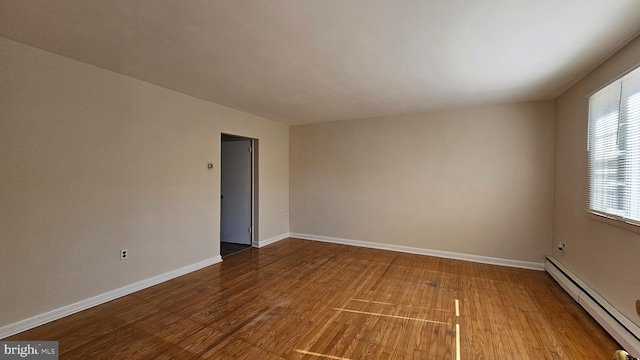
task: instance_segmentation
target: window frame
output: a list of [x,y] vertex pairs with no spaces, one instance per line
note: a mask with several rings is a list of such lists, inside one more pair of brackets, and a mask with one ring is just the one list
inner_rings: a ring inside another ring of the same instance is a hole
[[[593,193],[594,188],[593,183],[597,177],[593,175],[597,170],[606,171],[606,167],[593,168],[592,164],[596,157],[593,153],[594,141],[599,139],[592,132],[597,125],[592,124],[592,120],[615,116],[616,128],[616,145],[623,141],[623,150],[616,154],[616,169],[617,187],[626,186],[624,190],[617,189],[614,199],[619,203],[627,201],[640,204],[640,191],[634,190],[631,184],[620,185],[620,177],[640,177],[640,159],[634,158],[633,166],[621,167],[619,163],[625,163],[629,152],[634,151],[636,156],[640,151],[640,141],[635,141],[636,148],[631,148],[625,143],[629,140],[628,123],[623,123],[620,118],[624,108],[627,109],[632,99],[637,101],[640,97],[640,82],[633,84],[630,93],[625,96],[627,91],[623,91],[623,79],[635,71],[640,72],[640,64],[638,64],[586,96],[588,106],[587,137],[587,184],[586,209],[592,219],[618,226],[631,231],[640,232],[640,213],[630,205],[625,209],[618,209],[617,213],[595,208],[593,204],[598,194]],[[605,108],[599,108],[594,111],[603,113],[599,117],[592,116],[593,110],[591,100],[593,96],[620,81],[620,90],[618,94],[619,102],[617,113],[607,113]],[[640,127],[640,115],[634,112],[633,126]],[[633,191],[637,193],[626,197],[624,191]],[[602,194],[606,191],[601,188],[600,193]],[[628,118],[623,119],[628,122]],[[633,219],[634,215],[638,217]]]

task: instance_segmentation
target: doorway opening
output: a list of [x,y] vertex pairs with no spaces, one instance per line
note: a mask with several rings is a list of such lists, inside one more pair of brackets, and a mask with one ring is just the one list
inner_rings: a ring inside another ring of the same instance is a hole
[[257,244],[257,150],[258,140],[245,137],[227,134],[221,134],[221,162],[220,217],[220,251],[223,258],[228,255],[251,247]]

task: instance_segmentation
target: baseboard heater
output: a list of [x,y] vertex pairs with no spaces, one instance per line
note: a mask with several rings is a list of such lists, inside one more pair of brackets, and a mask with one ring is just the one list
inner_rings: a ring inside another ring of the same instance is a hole
[[640,328],[623,315],[604,299],[582,281],[574,274],[567,269],[556,259],[552,257],[547,257],[545,264],[545,269],[564,290],[596,320],[628,353],[635,357],[640,357]]

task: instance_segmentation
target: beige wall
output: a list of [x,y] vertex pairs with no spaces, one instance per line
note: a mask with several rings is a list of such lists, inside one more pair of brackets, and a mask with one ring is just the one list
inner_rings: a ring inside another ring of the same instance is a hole
[[586,212],[587,202],[587,154],[586,150],[588,117],[588,95],[640,63],[640,37],[632,42],[562,95],[557,101],[557,111],[555,169],[554,218],[553,242],[567,242],[567,247],[565,253],[554,249],[553,254],[559,261],[578,276],[636,324],[640,326],[640,318],[635,314],[634,305],[636,299],[640,297],[640,228],[632,226],[616,226],[614,222],[606,222]]
[[412,247],[542,263],[549,252],[552,227],[552,184],[555,105],[553,101],[544,101],[449,110],[417,115],[303,125],[290,128],[291,232]]
[[[220,132],[226,132],[260,139],[260,219],[259,228],[260,240],[284,234],[290,230],[283,214],[288,213],[289,150],[287,126],[184,95],[124,76],[0,38],[0,218],[0,327],[56,308],[219,255]],[[123,262],[118,259],[120,248],[129,248],[130,259]],[[207,162],[214,162],[214,170],[207,170]]]

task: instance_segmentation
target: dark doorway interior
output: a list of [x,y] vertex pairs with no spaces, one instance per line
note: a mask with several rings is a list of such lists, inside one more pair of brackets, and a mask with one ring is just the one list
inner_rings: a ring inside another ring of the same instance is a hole
[[237,244],[225,242],[221,242],[220,245],[221,258],[229,255],[251,247],[250,245],[241,244]]

